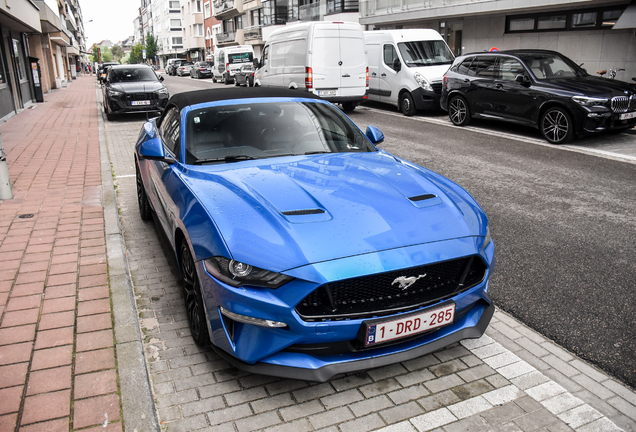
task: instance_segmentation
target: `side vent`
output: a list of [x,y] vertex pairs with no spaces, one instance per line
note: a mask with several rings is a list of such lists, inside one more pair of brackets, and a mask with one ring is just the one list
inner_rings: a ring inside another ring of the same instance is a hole
[[409,197],[409,200],[416,202],[436,198],[436,195],[432,194],[422,194],[424,195],[412,196],[414,197]]
[[284,211],[281,213],[287,216],[302,216],[307,215],[320,214],[325,213],[325,211],[321,209],[305,209],[307,210],[302,210]]

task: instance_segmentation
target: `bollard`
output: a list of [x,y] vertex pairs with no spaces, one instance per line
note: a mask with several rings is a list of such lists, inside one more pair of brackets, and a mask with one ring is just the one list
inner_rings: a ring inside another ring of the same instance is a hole
[[13,198],[12,189],[9,177],[8,167],[7,167],[5,154],[1,136],[0,134],[0,200],[5,200]]

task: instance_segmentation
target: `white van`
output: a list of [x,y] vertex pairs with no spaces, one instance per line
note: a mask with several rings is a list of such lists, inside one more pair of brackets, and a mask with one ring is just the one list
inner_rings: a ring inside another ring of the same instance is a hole
[[217,82],[218,79],[226,84],[231,84],[234,80],[234,73],[239,70],[242,65],[246,63],[253,64],[254,58],[254,53],[252,45],[240,45],[236,46],[221,48],[217,48],[214,53],[213,82]]
[[415,114],[418,109],[440,109],[439,100],[441,93],[443,76],[454,61],[454,56],[445,41],[437,31],[429,29],[404,29],[396,30],[364,31],[369,67],[369,99],[394,105],[404,114],[408,116]]
[[265,43],[262,57],[254,76],[255,85],[296,89],[311,92],[333,103],[341,103],[344,111],[352,111],[362,101],[366,99],[368,87],[368,70],[362,28],[359,23],[309,22],[284,27],[273,31]]

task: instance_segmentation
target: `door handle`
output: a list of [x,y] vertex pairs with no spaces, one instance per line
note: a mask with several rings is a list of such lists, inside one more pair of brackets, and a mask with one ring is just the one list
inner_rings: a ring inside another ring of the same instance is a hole
[[350,75],[349,74],[346,74],[342,75],[342,77],[350,77]]
[[372,76],[376,76],[377,75],[374,71],[371,75]]
[[387,74],[383,73],[382,72],[381,77],[386,77],[386,75]]
[[499,83],[498,83],[495,85],[496,89],[501,90],[503,90],[503,85]]
[[470,80],[468,79],[464,79],[464,83],[470,83]]

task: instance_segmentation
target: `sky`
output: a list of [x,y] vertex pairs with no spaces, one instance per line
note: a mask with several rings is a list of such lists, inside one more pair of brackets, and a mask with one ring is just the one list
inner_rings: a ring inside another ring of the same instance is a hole
[[133,21],[139,12],[139,8],[141,4],[141,0],[78,0],[81,7],[87,41],[86,49],[98,42],[107,39],[114,43],[121,41],[134,34]]

